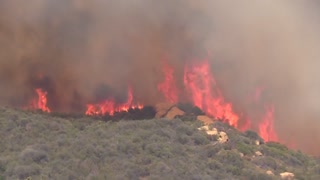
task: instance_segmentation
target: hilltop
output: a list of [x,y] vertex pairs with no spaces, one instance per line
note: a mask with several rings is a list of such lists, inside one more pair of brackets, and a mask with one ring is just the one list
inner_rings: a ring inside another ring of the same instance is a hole
[[220,135],[208,135],[205,130],[198,130],[204,125],[194,118],[158,119],[107,121],[103,121],[96,118],[81,116],[63,115],[24,111],[7,108],[0,108],[0,179],[118,179],[228,179],[265,180],[280,179],[280,173],[289,172],[294,174],[294,179],[320,179],[320,160],[298,151],[291,150],[281,144],[273,142],[264,143],[262,139],[253,131],[242,133],[227,124],[217,121],[210,125],[208,130],[227,133],[227,141],[221,141]]

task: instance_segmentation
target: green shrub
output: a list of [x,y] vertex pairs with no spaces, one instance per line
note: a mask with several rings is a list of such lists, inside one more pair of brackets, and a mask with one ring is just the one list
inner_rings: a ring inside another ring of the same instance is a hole
[[208,163],[208,167],[212,170],[219,170],[224,168],[222,163],[219,162],[213,159],[210,159]]
[[245,133],[244,132],[245,136],[253,140],[262,140],[262,139],[256,132],[249,130],[248,129]]
[[21,154],[21,159],[26,162],[30,162],[33,161],[37,163],[41,163],[43,161],[47,161],[48,159],[47,153],[41,150],[36,150],[29,148],[25,149]]
[[267,170],[269,169],[274,170],[278,170],[279,168],[279,166],[277,162],[271,157],[258,157],[254,159],[253,162],[255,164],[261,168]]
[[277,149],[281,151],[288,151],[288,149],[285,145],[275,142],[267,142],[266,145],[267,146],[271,148]]
[[183,134],[178,134],[177,137],[178,142],[183,145],[188,143],[189,141],[189,137],[187,135]]
[[159,158],[168,158],[172,157],[172,155],[170,151],[170,147],[166,144],[155,143],[151,143],[145,146],[147,147],[145,148],[147,152],[154,156],[158,157]]
[[205,149],[206,153],[208,158],[211,158],[215,156],[218,152],[223,149],[223,145],[219,143],[218,144],[212,145],[207,146]]
[[[300,152],[292,151],[276,143],[269,143],[259,146],[253,145],[258,135],[253,133],[242,133],[222,122],[215,122],[216,126],[226,132],[231,140],[223,144],[213,142],[215,139],[196,129],[203,124],[199,121],[165,120],[154,119],[131,121],[112,121],[105,123],[98,117],[67,117],[62,118],[42,113],[17,111],[13,110],[4,111],[0,109],[0,135],[4,137],[0,139],[0,179],[23,179],[29,177],[36,179],[161,179],[258,179],[264,180],[272,177],[265,174],[265,170],[271,170],[275,173],[277,178],[280,172],[289,171],[295,173],[297,179],[319,179],[320,169],[320,162]],[[250,156],[257,150],[261,151],[264,156]],[[239,152],[250,155],[245,157],[240,157]],[[31,127],[27,131],[25,126]]]
[[185,134],[189,136],[190,136],[196,131],[191,127],[187,125],[183,124],[181,126],[177,127],[176,131],[178,135],[179,134]]
[[245,171],[243,174],[246,178],[246,180],[271,180],[276,179],[275,177],[265,174],[267,173],[257,171],[249,170]]
[[39,175],[40,173],[40,168],[32,165],[26,165],[22,166],[18,166],[14,168],[14,173],[13,171],[14,176],[18,177],[20,179],[25,179],[31,176]]
[[255,152],[254,147],[251,146],[243,143],[239,142],[236,147],[237,150],[245,155],[251,155]]
[[205,145],[210,143],[209,139],[206,137],[206,135],[198,133],[195,133],[192,137],[194,141],[195,144],[198,145]]
[[239,153],[236,152],[231,150],[224,150],[220,151],[217,155],[218,155],[216,159],[220,162],[224,164],[231,164],[239,168],[245,167],[244,166],[244,160],[240,157]]
[[4,173],[6,170],[6,162],[2,159],[0,159],[0,174]]

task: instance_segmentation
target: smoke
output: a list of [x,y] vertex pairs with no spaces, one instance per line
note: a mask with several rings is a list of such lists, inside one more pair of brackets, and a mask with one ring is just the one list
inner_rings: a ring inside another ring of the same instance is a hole
[[54,1],[44,0],[14,1],[6,0],[0,2],[0,104],[19,106],[24,105],[37,87],[45,88],[50,95],[48,101],[50,106],[59,111],[80,111],[84,104],[112,95],[121,98],[125,98],[128,85],[132,86],[136,99],[145,104],[154,104],[162,99],[156,87],[163,77],[162,70],[162,63],[165,59],[175,70],[175,75],[179,88],[183,89],[182,80],[184,66],[186,62],[204,58],[209,51],[212,71],[227,100],[234,103],[236,110],[248,112],[253,111],[253,105],[248,102],[256,88],[264,88],[261,99],[264,104],[273,103],[275,107],[275,128],[282,142],[294,142],[297,147],[311,153],[319,154],[320,130],[320,103],[319,99],[320,85],[318,68],[320,55],[319,26],[319,15],[316,8],[320,6],[318,2],[278,1],[258,2],[236,1],[216,1],[204,0],[194,1],[178,0],[174,1],[138,0],[127,1],[117,0],[58,0]]
[[[215,63],[223,65],[226,63],[230,64],[221,69],[217,67],[216,72],[221,71],[222,80],[224,81],[224,92],[228,92],[230,97],[234,100],[237,99],[238,104],[243,104],[246,94],[256,87],[265,87],[263,95],[264,103],[274,103],[276,111],[275,129],[279,136],[281,141],[285,142],[313,153],[319,153],[320,148],[318,144],[320,141],[319,127],[320,123],[319,94],[320,86],[318,78],[320,74],[317,70],[320,62],[316,60],[320,58],[319,24],[316,24],[320,17],[313,8],[316,4],[311,4],[300,3],[293,1],[269,1],[267,2],[250,3],[240,2],[236,3],[232,2],[217,3],[217,9],[213,10],[213,17],[218,17],[214,22],[219,22],[213,35],[213,39],[208,41],[209,47],[213,47],[216,54]],[[229,81],[225,81],[224,77],[228,77]],[[251,107],[246,105],[243,107]]]

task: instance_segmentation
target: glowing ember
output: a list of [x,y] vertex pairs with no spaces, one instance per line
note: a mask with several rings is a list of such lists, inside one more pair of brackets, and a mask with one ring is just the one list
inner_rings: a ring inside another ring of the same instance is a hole
[[207,60],[197,65],[191,66],[186,66],[185,69],[184,79],[184,83],[187,89],[190,93],[192,97],[193,104],[198,107],[202,110],[207,114],[226,121],[231,125],[237,127],[238,123],[239,117],[233,110],[231,103],[225,102],[224,98],[217,85],[215,80],[210,72],[209,64]]
[[114,115],[115,112],[119,112],[128,111],[130,108],[135,109],[142,109],[143,107],[143,105],[138,104],[134,104],[132,103],[133,99],[132,89],[130,88],[129,87],[128,94],[128,101],[122,104],[118,104],[113,100],[115,99],[110,99],[106,100],[102,103],[96,104],[88,104],[87,106],[86,115],[106,115],[104,114]]
[[166,100],[169,102],[173,103],[177,103],[178,101],[178,90],[175,84],[174,73],[174,69],[171,67],[166,63],[164,63],[163,69],[164,75],[165,73],[165,78],[163,82],[158,85],[158,90],[164,95]]
[[266,107],[266,113],[262,121],[259,125],[259,133],[262,138],[266,141],[276,141],[278,140],[277,135],[275,132],[274,127],[274,106],[269,106],[271,107]]
[[47,92],[43,90],[40,88],[39,88],[35,90],[38,96],[38,99],[37,100],[33,100],[32,103],[32,109],[39,109],[43,111],[44,112],[51,112],[49,108],[47,106]]

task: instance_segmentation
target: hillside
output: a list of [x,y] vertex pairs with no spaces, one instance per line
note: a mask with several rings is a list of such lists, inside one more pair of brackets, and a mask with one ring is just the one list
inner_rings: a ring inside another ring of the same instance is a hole
[[[162,119],[110,121],[106,122],[88,117],[78,117],[39,113],[35,112],[27,112],[5,108],[0,108],[0,179],[89,179],[200,179],[217,179],[221,180],[244,179],[249,180],[280,179],[280,173],[287,172],[293,173],[295,179],[315,180],[320,178],[320,160],[299,152],[293,151],[278,143],[263,143],[261,139],[256,133],[249,131],[242,133],[224,123],[216,122],[212,126],[219,131],[227,132],[229,140],[224,143],[220,143],[217,136],[210,136],[204,131],[198,130],[202,123],[191,118],[170,120]],[[271,172],[275,175],[267,175],[267,171]]]

